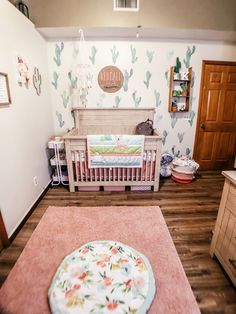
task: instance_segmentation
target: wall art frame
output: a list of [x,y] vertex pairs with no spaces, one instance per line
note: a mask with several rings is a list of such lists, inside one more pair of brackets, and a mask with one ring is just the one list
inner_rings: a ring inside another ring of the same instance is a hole
[[11,104],[11,98],[9,85],[8,76],[6,73],[0,72],[0,106],[3,106]]

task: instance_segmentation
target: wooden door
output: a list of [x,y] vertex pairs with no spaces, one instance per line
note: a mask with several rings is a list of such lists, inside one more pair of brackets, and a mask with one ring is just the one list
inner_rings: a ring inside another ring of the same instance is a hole
[[236,153],[236,62],[203,61],[202,72],[201,86],[199,104],[198,118],[195,141],[194,152],[194,159],[199,163],[202,170],[206,170],[229,169],[233,167],[234,160]]

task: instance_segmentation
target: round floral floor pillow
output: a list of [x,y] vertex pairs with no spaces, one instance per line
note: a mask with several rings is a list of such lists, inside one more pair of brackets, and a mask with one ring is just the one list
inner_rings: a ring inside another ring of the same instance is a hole
[[88,243],[66,256],[57,270],[49,289],[48,295],[50,307],[53,314],[106,314],[110,313],[117,314],[144,314],[148,312],[156,292],[155,281],[151,266],[147,258],[143,255],[132,248],[119,242],[109,241],[97,241]]

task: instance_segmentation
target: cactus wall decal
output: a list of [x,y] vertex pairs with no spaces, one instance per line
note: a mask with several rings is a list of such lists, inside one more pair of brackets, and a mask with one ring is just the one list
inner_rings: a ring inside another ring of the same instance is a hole
[[119,108],[119,106],[121,99],[119,96],[115,96],[115,106],[114,104],[113,108]]
[[191,83],[191,87],[192,89],[195,83],[195,73],[196,72],[192,71],[192,76]]
[[174,51],[170,51],[167,53],[167,57],[168,61],[170,61],[174,55]]
[[129,80],[133,74],[133,69],[131,68],[129,72],[129,74],[127,70],[124,71],[124,79],[123,88],[126,93],[128,90],[128,84]]
[[192,127],[194,118],[196,114],[195,113],[194,111],[191,111],[190,114],[188,121],[191,127]]
[[168,133],[165,129],[162,134],[162,140],[163,146],[165,146],[167,135],[168,137]]
[[151,51],[147,50],[146,53],[148,60],[149,63],[151,63],[153,59],[154,53],[154,51]]
[[77,77],[73,75],[72,71],[71,70],[68,74],[69,79],[71,84],[71,86],[73,89],[77,88],[77,82],[78,78]]
[[163,116],[161,115],[156,115],[156,118],[155,119],[157,124],[162,120]]
[[57,43],[55,49],[55,55],[53,59],[58,67],[59,66],[61,65],[61,54],[64,48],[64,44],[62,41],[60,47]]
[[56,113],[58,121],[60,128],[62,128],[64,126],[65,122],[62,117],[62,114],[57,111],[56,112]]
[[187,48],[186,55],[185,59],[183,61],[187,69],[188,68],[190,67],[190,63],[191,57],[194,53],[196,51],[196,47],[197,46],[193,45],[192,49],[188,46]]
[[39,75],[39,71],[37,67],[34,68],[33,80],[33,84],[36,90],[37,95],[40,95],[41,93],[41,89],[42,79],[40,73]]
[[148,70],[146,73],[146,80],[144,80],[144,84],[146,85],[147,89],[149,88],[150,80],[152,75]]
[[174,128],[178,120],[177,117],[173,117],[171,120],[171,127]]
[[57,72],[53,72],[53,81],[51,82],[52,84],[55,88],[56,90],[58,86],[58,82],[59,74]]
[[91,56],[89,56],[89,58],[94,66],[95,62],[95,59],[98,49],[94,46],[92,46],[91,49]]
[[140,103],[142,98],[140,97],[136,97],[137,90],[136,92],[135,90],[132,94],[133,102],[134,100],[135,107],[138,107]]
[[130,47],[131,51],[131,58],[133,65],[138,59],[138,57],[136,55],[136,48],[131,45]]
[[119,55],[119,51],[116,50],[116,45],[114,45],[112,49],[110,49],[112,56],[113,63],[115,64]]
[[74,59],[76,59],[78,55],[79,51],[79,49],[75,47],[73,49],[73,53],[72,54]]
[[156,107],[159,107],[161,105],[160,94],[161,93],[157,92],[156,88],[154,91],[155,97]]
[[180,154],[180,150],[177,151],[175,145],[171,147],[173,148],[171,150],[174,157],[178,157]]
[[187,146],[186,151],[186,155],[189,156],[191,152],[191,151]]
[[64,108],[67,108],[67,106],[69,102],[69,94],[68,96],[65,90],[61,96],[63,103]]
[[170,83],[169,70],[166,70],[165,73],[165,78],[167,83],[167,87],[171,86],[169,85]]
[[177,136],[179,140],[179,143],[182,143],[184,136],[185,133],[178,133]]
[[97,107],[102,108],[103,106],[103,102],[105,97],[105,93],[103,93],[99,95],[99,98],[96,104],[97,104]]

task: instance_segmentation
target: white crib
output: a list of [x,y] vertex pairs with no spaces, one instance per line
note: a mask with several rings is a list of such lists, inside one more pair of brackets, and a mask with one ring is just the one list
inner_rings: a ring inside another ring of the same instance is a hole
[[158,191],[159,187],[160,160],[161,148],[161,137],[155,133],[153,136],[145,136],[143,162],[142,168],[100,168],[94,169],[88,168],[87,143],[86,138],[88,134],[135,134],[137,124],[148,119],[154,120],[154,108],[130,109],[116,109],[80,108],[74,110],[75,124],[76,128],[64,136],[66,150],[66,154],[69,182],[70,191],[74,192],[76,187],[81,190],[84,187],[116,187],[135,186],[140,187],[153,186],[154,191]]

